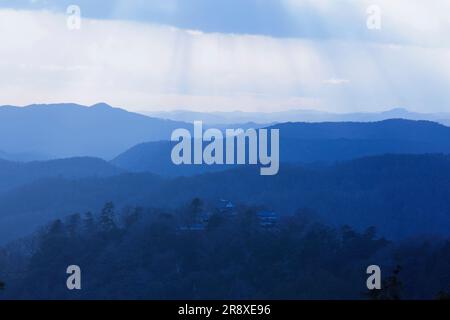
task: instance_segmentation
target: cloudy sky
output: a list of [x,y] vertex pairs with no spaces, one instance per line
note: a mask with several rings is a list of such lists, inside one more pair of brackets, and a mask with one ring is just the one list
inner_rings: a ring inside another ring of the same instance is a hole
[[[171,0],[0,0],[0,104],[24,105],[36,103],[74,102],[89,105],[102,101],[134,111],[153,111],[183,109],[202,111],[256,111],[275,111],[295,109],[311,109],[335,112],[362,111],[377,111],[400,107],[422,112],[450,111],[450,0],[440,0]],[[81,10],[81,28],[73,30],[72,17],[66,12],[69,5],[78,5]],[[381,29],[374,28],[379,20]]]

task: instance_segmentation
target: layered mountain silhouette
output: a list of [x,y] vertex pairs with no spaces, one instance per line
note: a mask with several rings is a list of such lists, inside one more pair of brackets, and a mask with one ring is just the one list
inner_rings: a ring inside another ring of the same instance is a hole
[[450,157],[445,155],[385,155],[359,159],[328,165],[286,165],[277,176],[265,177],[259,175],[259,170],[247,167],[189,177],[166,179],[147,173],[132,174],[128,173],[110,177],[93,177],[80,179],[52,178],[35,181],[0,194],[0,240],[13,239],[52,219],[64,217],[72,213],[100,210],[104,203],[113,200],[118,208],[129,206],[141,206],[157,208],[173,208],[190,202],[193,198],[198,197],[210,203],[216,203],[221,199],[227,199],[237,204],[241,203],[258,206],[263,205],[281,214],[292,214],[300,210],[307,210],[326,223],[339,226],[348,225],[362,230],[374,225],[381,234],[391,239],[402,239],[426,234],[449,236],[450,225]]
[[[275,128],[280,130],[280,162],[285,163],[300,163],[323,162],[329,163],[362,157],[389,153],[398,154],[450,153],[450,128],[443,125],[427,121],[417,121],[397,119],[366,123],[350,122],[308,123],[288,123],[276,125],[268,128]],[[224,170],[225,166],[177,166],[172,163],[170,156],[173,143],[169,142],[150,142],[135,146],[117,157],[111,162],[117,166],[132,172],[150,172],[170,176],[189,175],[213,171]]]
[[45,161],[39,161],[24,163],[0,160],[0,192],[12,189],[19,186],[43,179],[55,178],[78,179],[90,177],[105,177],[114,176],[123,173],[124,170],[116,167],[106,161],[96,158],[70,158],[66,159]]
[[[125,150],[139,143],[162,140],[168,140],[173,130],[177,128],[185,128],[187,124],[173,121],[157,119],[115,108],[103,103],[89,107],[73,104],[33,105],[22,107],[4,106],[0,108],[0,148],[7,159],[20,160],[35,160],[81,156],[99,157],[109,160]],[[13,156],[17,154],[22,156]]]
[[[153,118],[100,103],[89,107],[73,104],[33,105],[22,107],[4,106],[0,108],[0,158],[13,161],[22,161],[43,160],[83,156],[98,157],[108,160],[115,158],[128,149],[136,153],[136,145],[141,144],[142,148],[154,149],[160,147],[167,148],[158,143],[153,146],[144,143],[162,141],[168,141],[173,130],[180,128],[192,129],[190,123]],[[291,144],[296,144],[303,156],[294,156],[295,160],[306,161],[333,159],[347,159],[356,156],[373,154],[370,150],[366,150],[364,140],[376,141],[372,148],[378,152],[390,152],[422,151],[447,152],[447,149],[442,149],[447,130],[442,126],[428,122],[414,122],[391,120],[390,122],[360,123],[338,122],[334,123],[296,123],[279,125],[282,130],[282,139],[286,141],[284,145],[288,147],[282,149],[287,162],[291,156],[287,149],[292,150]],[[254,114],[236,113],[227,113],[216,115],[226,117],[226,121],[217,121],[222,123],[218,128],[258,128],[262,126],[253,122],[248,122]],[[351,117],[363,121],[368,119],[401,118],[419,118],[421,114],[414,114],[402,109],[396,109],[384,113],[368,114],[355,114]],[[334,149],[349,150],[347,156],[337,156],[336,153],[319,155],[323,149]],[[192,113],[192,118],[182,118],[186,120],[203,120],[201,113]],[[447,114],[421,115],[426,118],[445,118]],[[299,118],[287,112],[285,117],[292,120]],[[286,113],[263,114],[281,120],[277,115]],[[305,111],[301,114],[313,115],[317,113]],[[214,122],[210,115],[207,121]],[[416,132],[416,136],[407,136]],[[415,143],[408,148],[408,143]],[[129,158],[122,155],[120,159]],[[342,118],[335,116],[336,121]],[[265,123],[273,123],[274,119]],[[287,141],[293,138],[297,141]],[[312,145],[309,140],[315,140]],[[149,161],[143,156],[143,161]]]
[[298,122],[346,122],[350,121],[365,122],[381,121],[395,118],[399,118],[411,120],[425,120],[434,121],[446,125],[450,125],[450,113],[440,112],[442,113],[422,113],[412,112],[403,108],[395,108],[387,111],[368,113],[369,112],[338,113],[324,112],[313,110],[294,110],[268,113],[260,112],[244,112],[240,111],[222,112],[197,112],[181,110],[177,111],[161,112],[145,112],[143,113],[154,117],[179,121],[190,122],[197,120],[201,120],[209,124],[218,125],[222,125],[251,122],[262,124],[281,123],[293,121]]
[[232,165],[177,165],[173,164],[171,157],[172,148],[175,146],[175,142],[165,141],[161,141],[157,142],[151,142],[140,144],[126,151],[111,161],[112,164],[130,172],[148,172],[168,177],[185,176],[190,176],[203,173],[227,170],[236,167]]
[[[114,201],[119,207],[140,205],[148,207],[174,208],[198,197],[213,202],[219,199],[226,199],[251,205],[264,205],[283,214],[291,214],[300,208],[309,208],[328,223],[339,225],[346,224],[361,228],[373,225],[379,228],[381,234],[391,238],[404,238],[424,233],[447,235],[450,228],[449,216],[450,160],[446,154],[450,154],[450,128],[434,122],[394,119],[375,122],[355,122],[285,123],[268,126],[280,130],[281,165],[279,175],[272,177],[261,177],[257,167],[197,166],[175,166],[170,157],[174,143],[168,141],[173,130],[180,128],[193,129],[191,124],[147,117],[103,104],[88,107],[71,104],[56,105],[35,105],[22,108],[0,106],[0,158],[27,161],[29,157],[67,159],[21,163],[4,160],[0,161],[0,242],[15,239],[56,218],[60,218],[72,213],[101,209],[105,202]],[[240,126],[234,124],[225,126],[235,128]],[[114,160],[108,162],[94,157]]]

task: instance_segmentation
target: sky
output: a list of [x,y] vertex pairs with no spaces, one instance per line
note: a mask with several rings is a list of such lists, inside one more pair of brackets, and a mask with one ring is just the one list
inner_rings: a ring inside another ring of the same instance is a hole
[[[198,111],[279,111],[297,109],[309,109],[332,112],[379,111],[400,107],[419,112],[450,112],[450,1],[444,0],[210,0],[0,0],[0,105],[26,105],[36,103],[72,102],[87,105],[104,102],[133,111],[164,111],[186,109]],[[80,8],[80,28],[73,28],[75,11],[67,10],[72,4]]]

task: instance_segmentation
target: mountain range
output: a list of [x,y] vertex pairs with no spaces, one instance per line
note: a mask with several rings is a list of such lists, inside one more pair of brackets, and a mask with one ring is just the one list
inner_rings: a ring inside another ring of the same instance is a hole
[[[0,242],[8,241],[27,234],[51,220],[73,213],[101,209],[105,202],[114,201],[118,206],[175,207],[184,204],[197,197],[213,202],[222,199],[253,205],[261,205],[284,214],[291,214],[300,209],[306,208],[328,223],[337,225],[348,224],[360,228],[373,225],[380,229],[381,234],[391,238],[411,237],[422,233],[447,235],[450,227],[448,202],[450,186],[450,127],[431,121],[397,119],[369,122],[293,122],[274,124],[266,127],[280,129],[280,174],[273,177],[261,177],[255,168],[246,166],[176,166],[171,163],[170,154],[173,143],[168,140],[173,130],[179,128],[192,129],[192,124],[153,118],[100,104],[89,107],[71,104],[56,105],[35,105],[22,108],[0,106],[0,155],[0,196]],[[237,128],[240,124],[234,123],[226,126]]]
[[450,113],[443,112],[433,113],[424,113],[412,112],[404,108],[395,108],[390,110],[381,112],[371,112],[336,113],[311,110],[295,110],[276,112],[244,112],[240,111],[224,112],[197,112],[181,110],[177,111],[143,112],[142,113],[150,116],[165,119],[187,122],[192,122],[197,120],[201,120],[210,125],[225,125],[250,122],[268,125],[276,123],[292,122],[371,122],[392,119],[427,120],[437,122],[446,125],[450,125]]
[[[379,122],[385,119],[409,119],[434,120],[443,123],[450,118],[450,114],[421,114],[409,112],[402,108],[380,113],[358,113],[342,115],[312,111],[300,111],[269,113],[244,113],[240,112],[222,113],[183,113],[151,114],[161,119],[131,112],[119,108],[115,108],[103,103],[99,103],[90,107],[74,104],[32,105],[24,107],[4,106],[0,108],[0,158],[13,161],[37,161],[74,157],[98,157],[106,160],[126,158],[122,153],[131,148],[135,153],[137,144],[150,149],[163,146],[158,141],[169,141],[172,131],[179,128],[192,129],[192,120],[202,120],[206,122],[205,127],[211,127],[216,122],[219,129],[232,128],[257,128],[275,126],[284,119],[290,122],[303,121],[294,125],[302,130],[295,138],[297,143],[307,143],[304,147],[298,148],[305,156],[298,160],[313,161],[323,158],[313,155],[306,157],[310,149],[318,148],[322,150],[337,148],[352,150],[365,149],[360,145],[365,136],[364,131],[374,126],[369,122]],[[319,132],[329,132],[329,140],[330,146],[308,144],[309,139],[308,132],[320,138]],[[335,135],[333,130],[342,130],[352,132],[358,128],[362,128],[352,136]],[[411,140],[415,143],[422,139],[400,139],[393,133],[386,139]],[[438,147],[426,146],[425,151],[438,151],[443,146],[439,143]],[[347,122],[352,119],[356,122],[368,122],[367,126]],[[434,139],[428,139],[425,127],[424,140],[435,144]],[[396,151],[397,147],[386,147],[386,151]],[[340,123],[336,124],[317,122],[327,120]],[[372,152],[360,152],[356,154],[369,155]],[[352,143],[344,142],[337,139],[352,140]],[[157,142],[156,147],[145,143]],[[284,125],[282,130],[287,132],[288,126]],[[286,133],[282,132],[282,139],[287,138]],[[190,117],[179,116],[170,116],[184,114]],[[399,147],[399,151],[408,151],[408,147],[404,150]],[[430,130],[438,130],[432,127],[428,124]],[[343,160],[349,157],[336,157]],[[354,140],[358,140],[357,145],[353,144]],[[384,147],[373,147],[380,150]],[[376,140],[372,136],[368,140]]]
[[[450,153],[450,128],[440,124],[428,121],[417,121],[396,119],[377,122],[364,123],[348,122],[311,123],[287,123],[275,125],[268,129],[280,129],[280,162],[285,163],[310,163],[317,162],[330,163],[363,157],[390,153],[393,154]],[[204,165],[188,166],[177,166],[172,163],[170,156],[173,143],[166,141],[142,143],[126,151],[111,161],[113,164],[131,172],[149,172],[169,176],[187,176],[206,172],[228,170],[232,166],[208,166]]]
[[98,157],[105,159],[110,159],[127,149],[139,143],[169,139],[173,130],[187,127],[187,123],[152,118],[100,103],[90,107],[74,104],[32,105],[24,107],[4,106],[0,108],[0,156],[7,159],[29,161],[83,156]]

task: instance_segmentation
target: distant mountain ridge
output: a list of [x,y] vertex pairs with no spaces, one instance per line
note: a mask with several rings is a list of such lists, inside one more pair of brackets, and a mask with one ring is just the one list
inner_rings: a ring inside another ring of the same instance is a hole
[[[368,156],[380,155],[388,153],[399,154],[450,153],[450,127],[428,121],[416,121],[397,119],[366,123],[359,122],[295,123],[285,123],[269,127],[270,129],[275,128],[280,130],[280,163],[301,163],[322,162],[331,163],[337,161],[343,161]],[[168,176],[187,176],[207,172],[224,170],[230,168],[226,166],[209,166],[205,165],[189,166],[177,166],[172,163],[170,156],[173,143],[168,142],[149,142],[135,146],[112,160],[113,164],[132,172],[150,172]]]
[[[0,149],[6,154],[40,154],[44,158],[62,158],[82,156],[98,157],[109,160],[129,148],[139,143],[150,141],[168,140],[173,130],[186,127],[186,123],[152,118],[100,103],[89,107],[73,104],[33,105],[22,107],[4,106],[0,108]],[[37,160],[33,158],[20,160]]]
[[4,191],[40,180],[52,178],[77,179],[92,177],[108,177],[118,175],[124,173],[125,171],[103,160],[95,158],[79,157],[81,158],[75,158],[55,160],[45,161],[37,161],[26,163],[22,163],[0,160],[0,192]]
[[450,141],[450,127],[430,121],[420,120],[392,119],[373,122],[325,122],[319,123],[289,122],[275,125],[270,127],[280,129],[280,133],[286,138],[305,139],[311,139],[315,140],[326,139],[390,139],[422,141]]
[[368,122],[379,121],[397,118],[412,120],[427,120],[436,122],[450,126],[450,113],[422,113],[412,112],[403,108],[394,108],[394,109],[382,112],[366,112],[338,113],[326,112],[311,110],[296,110],[266,113],[264,112],[243,112],[239,111],[223,112],[201,112],[185,111],[181,110],[177,111],[161,112],[141,112],[144,114],[160,118],[188,122],[192,122],[196,120],[201,120],[208,124],[222,125],[238,123],[254,122],[260,124],[264,124],[268,125],[276,123],[293,122]]
[[188,122],[155,118],[117,108],[101,103],[89,107],[76,104],[33,105],[22,107],[6,106],[0,107],[0,158],[13,161],[23,161],[44,160],[73,157],[98,157],[107,160],[113,159],[128,149],[143,143],[169,140],[173,130],[180,128],[190,129],[192,120],[205,120],[205,128],[215,126],[222,130],[226,128],[258,128],[270,126],[281,122],[302,120],[305,124],[309,122],[320,123],[326,119],[333,122],[352,119],[357,122],[370,122],[393,118],[432,119],[450,119],[450,114],[426,114],[412,113],[402,109],[396,109],[381,113],[356,113],[343,115],[311,111],[293,111],[269,113],[252,113],[238,112],[206,113],[179,112],[179,115],[189,115],[189,117],[177,116],[177,112],[161,113],[155,113],[151,115],[163,118],[181,119]]

